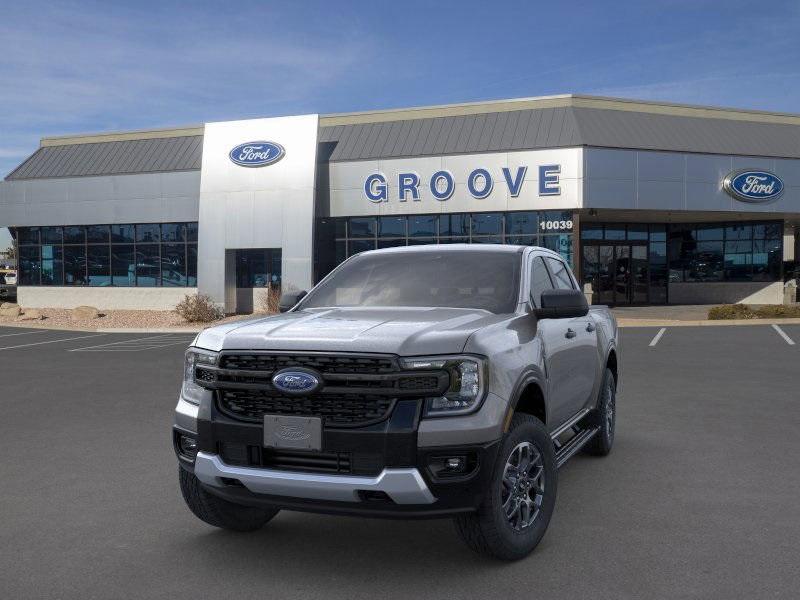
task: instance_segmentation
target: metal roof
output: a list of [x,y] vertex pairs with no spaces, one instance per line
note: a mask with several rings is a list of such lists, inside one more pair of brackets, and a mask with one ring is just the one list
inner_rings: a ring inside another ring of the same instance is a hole
[[203,135],[185,136],[130,140],[43,146],[5,178],[9,180],[139,173],[173,171],[199,170],[201,166]]
[[498,151],[577,146],[582,145],[574,113],[568,107],[549,108],[491,113],[336,126],[320,130],[320,142],[337,142],[329,160],[334,161]]
[[[800,158],[800,115],[571,95],[543,97],[320,116],[319,141],[328,145],[326,153],[331,161],[338,161],[584,146],[788,158]],[[25,179],[168,171],[197,170],[201,168],[202,127],[43,138],[41,147],[6,178]]]
[[800,125],[713,117],[702,117],[600,108],[568,107],[549,107],[516,111],[346,125],[320,128],[320,141],[336,143],[330,157],[331,161],[390,158],[431,155],[505,151],[582,146],[772,157],[800,158]]

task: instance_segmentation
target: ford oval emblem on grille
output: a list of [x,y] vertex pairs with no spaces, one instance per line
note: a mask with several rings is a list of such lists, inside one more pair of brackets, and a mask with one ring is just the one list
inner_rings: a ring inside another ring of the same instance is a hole
[[317,390],[321,384],[321,376],[309,370],[286,369],[278,372],[273,376],[272,381],[273,386],[278,390],[286,394],[310,394]]

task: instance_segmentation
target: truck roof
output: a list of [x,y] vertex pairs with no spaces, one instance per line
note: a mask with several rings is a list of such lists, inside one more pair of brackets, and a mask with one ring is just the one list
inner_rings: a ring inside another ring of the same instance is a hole
[[472,251],[507,253],[521,253],[527,248],[538,250],[556,256],[560,256],[555,252],[544,247],[520,245],[500,244],[478,244],[461,243],[457,244],[432,244],[408,246],[402,246],[366,251],[359,254],[394,253],[412,253],[429,252],[433,250],[445,252]]

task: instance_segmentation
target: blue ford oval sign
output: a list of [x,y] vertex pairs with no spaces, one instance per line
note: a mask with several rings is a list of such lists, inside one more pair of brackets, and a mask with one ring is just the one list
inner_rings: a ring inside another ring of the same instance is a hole
[[281,392],[288,394],[309,394],[318,389],[321,383],[320,378],[310,371],[286,369],[278,372],[273,376],[272,381],[273,386]]
[[736,199],[745,202],[756,203],[767,202],[779,198],[784,191],[784,182],[776,175],[767,171],[753,170],[741,170],[733,172],[726,176],[723,182],[723,187],[727,193]]
[[285,150],[281,145],[274,142],[264,141],[254,141],[245,143],[238,145],[231,150],[229,154],[231,161],[238,165],[245,167],[260,167],[276,163],[285,155]]

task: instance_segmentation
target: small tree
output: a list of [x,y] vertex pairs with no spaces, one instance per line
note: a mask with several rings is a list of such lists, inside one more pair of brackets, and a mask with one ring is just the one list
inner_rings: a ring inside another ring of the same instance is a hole
[[6,248],[6,250],[2,253],[9,259],[15,259],[16,257],[16,249],[14,245],[13,244]]

